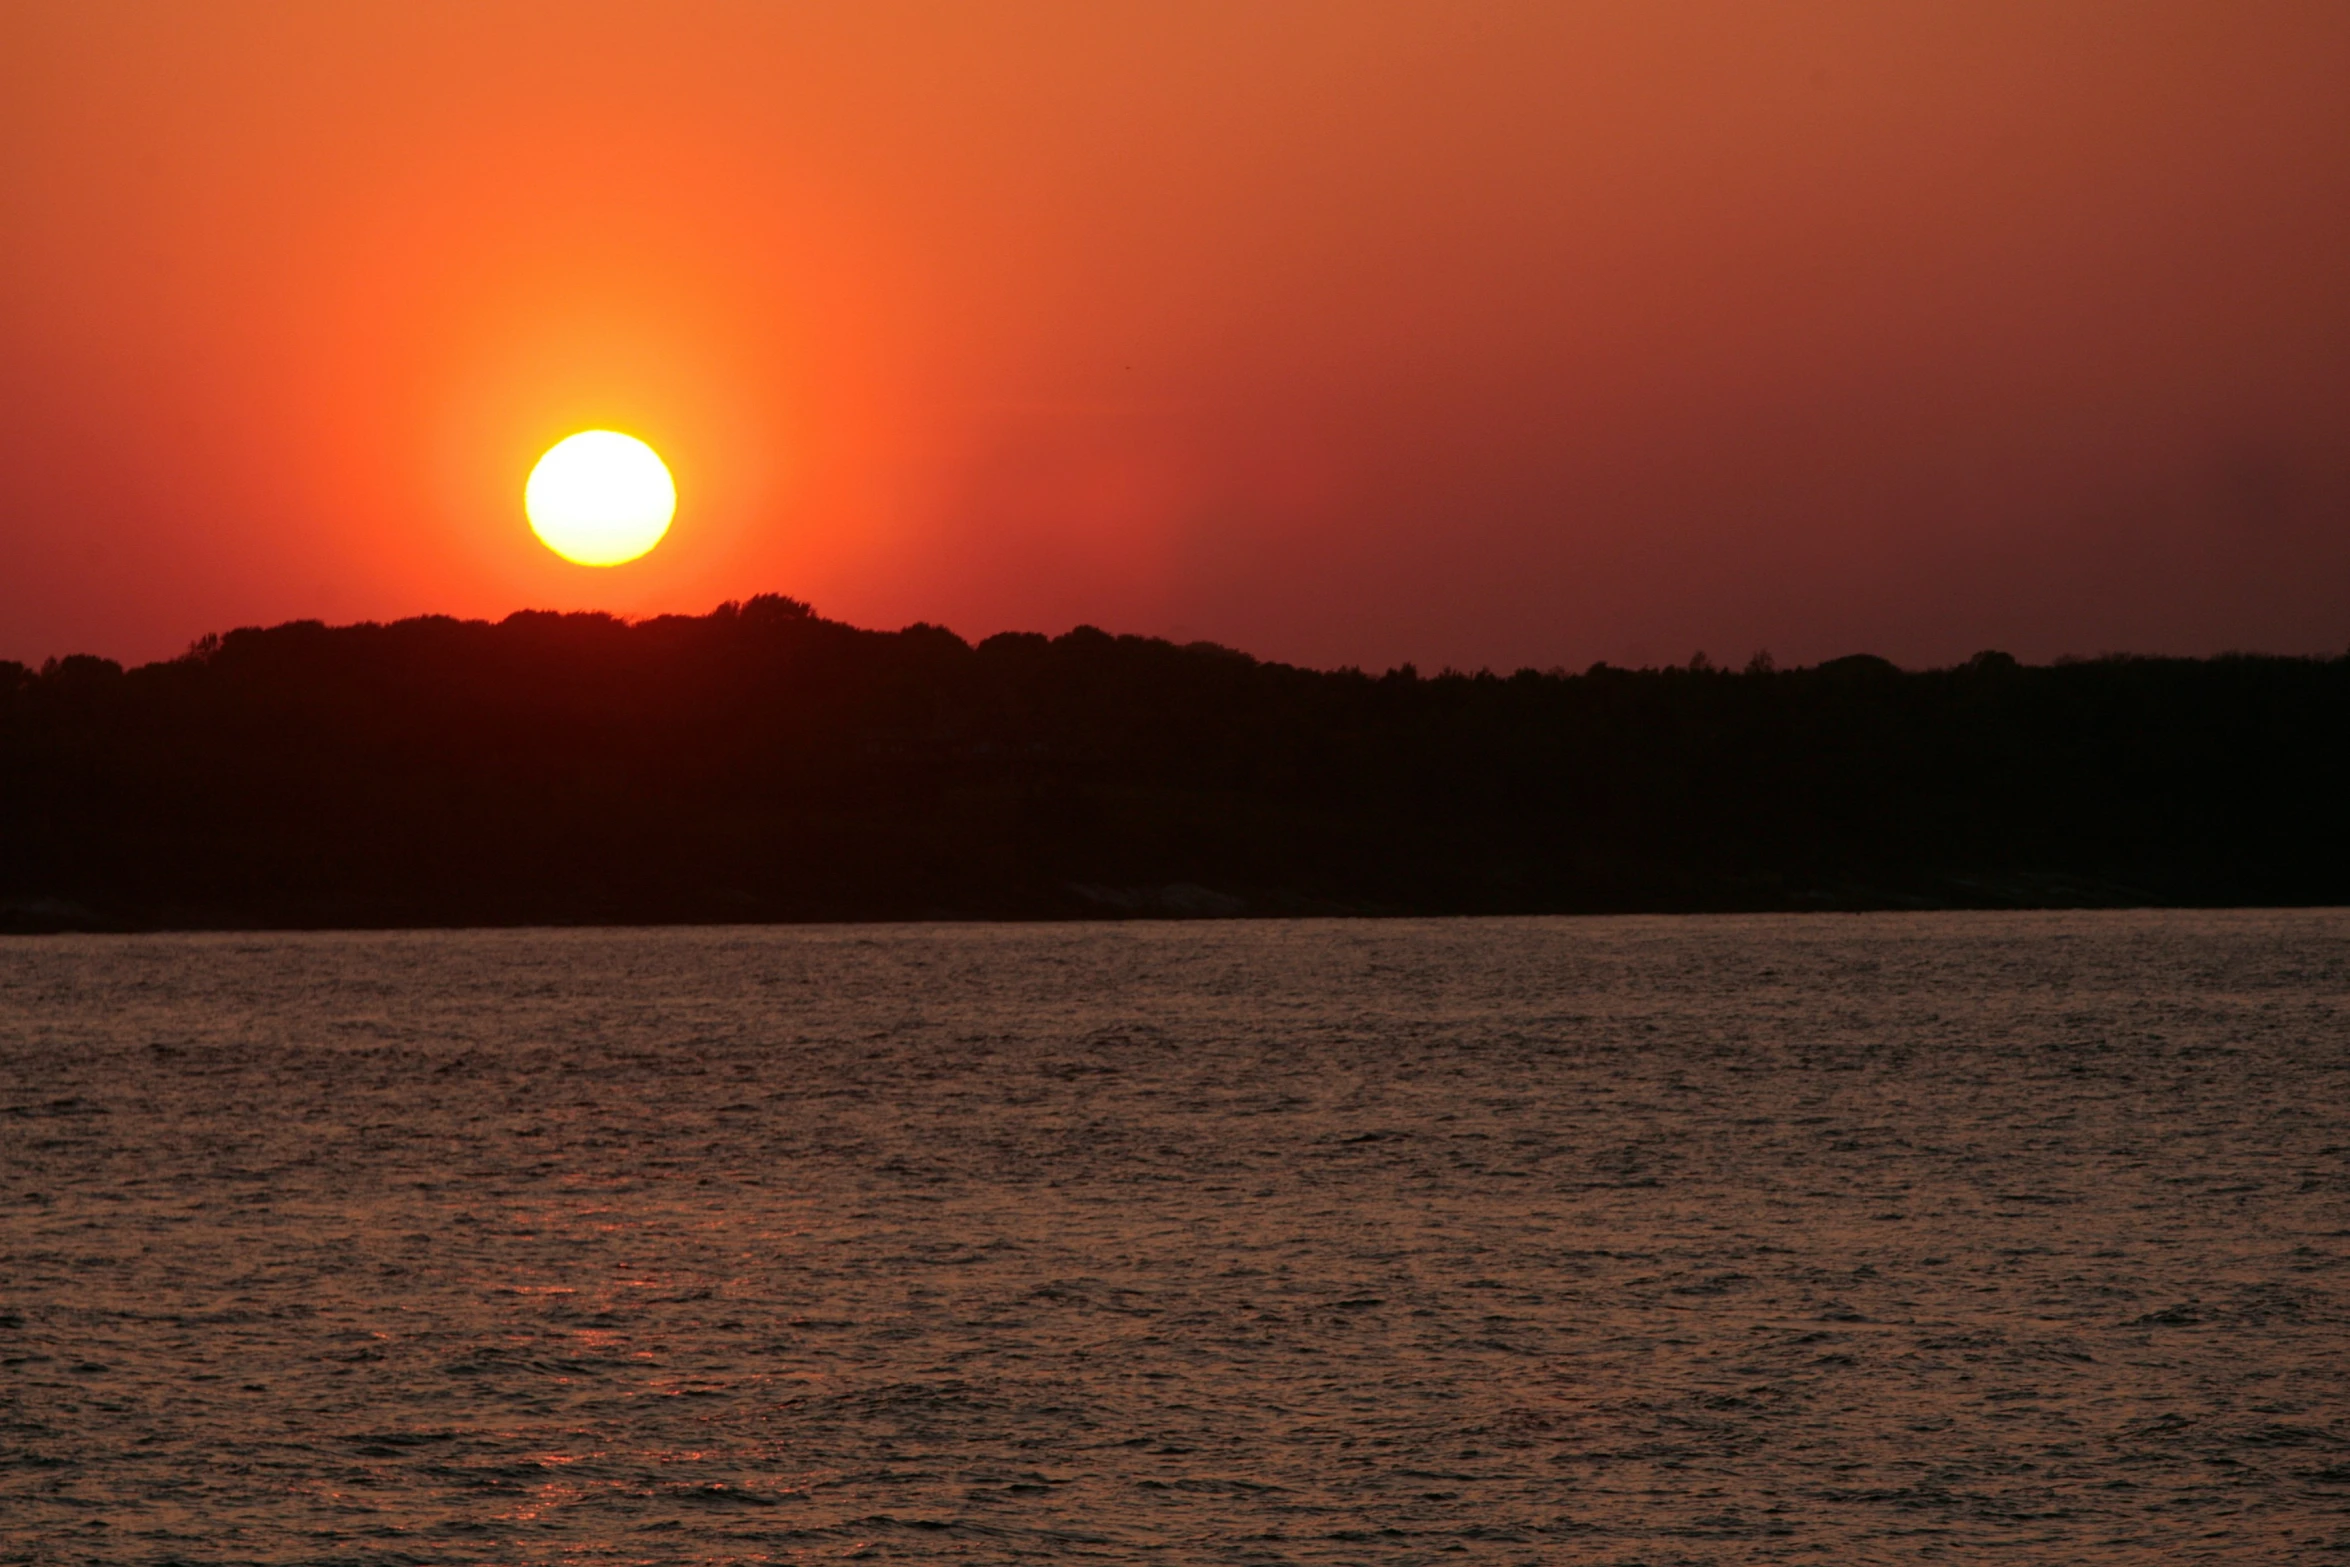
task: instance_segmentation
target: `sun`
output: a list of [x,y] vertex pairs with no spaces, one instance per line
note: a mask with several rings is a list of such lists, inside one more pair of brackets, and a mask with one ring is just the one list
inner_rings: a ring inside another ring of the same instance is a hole
[[666,534],[677,506],[674,482],[659,456],[641,440],[615,431],[591,430],[572,435],[549,449],[533,468],[525,488],[525,510],[533,530],[548,547],[572,563],[602,567],[621,564],[649,552]]

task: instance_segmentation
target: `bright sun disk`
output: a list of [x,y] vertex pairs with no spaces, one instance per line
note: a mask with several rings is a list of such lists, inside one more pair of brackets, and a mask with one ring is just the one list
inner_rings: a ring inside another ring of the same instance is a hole
[[642,440],[610,430],[591,430],[572,435],[548,450],[533,468],[525,488],[525,510],[534,532],[557,554],[582,565],[612,566],[637,558],[653,548],[667,532],[677,504],[673,479],[658,455]]

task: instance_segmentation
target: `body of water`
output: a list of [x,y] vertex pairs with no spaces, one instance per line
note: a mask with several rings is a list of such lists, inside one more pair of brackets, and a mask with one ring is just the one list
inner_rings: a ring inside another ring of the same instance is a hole
[[747,1563],[821,1561],[1266,1563],[2291,1562],[2350,1547],[2350,913],[2314,911],[537,931],[32,938],[0,949],[0,1560],[35,1563]]

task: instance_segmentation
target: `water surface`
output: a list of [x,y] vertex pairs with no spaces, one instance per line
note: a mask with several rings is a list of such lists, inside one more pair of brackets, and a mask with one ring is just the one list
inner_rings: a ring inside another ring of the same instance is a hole
[[0,950],[0,1560],[46,1563],[1062,1562],[2282,1562],[2349,1547],[2350,913],[2322,911],[561,931],[24,939]]

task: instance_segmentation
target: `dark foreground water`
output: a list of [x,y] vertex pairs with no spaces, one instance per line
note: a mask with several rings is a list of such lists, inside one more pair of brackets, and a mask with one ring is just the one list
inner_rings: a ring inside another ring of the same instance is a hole
[[45,938],[0,944],[0,1550],[9,1562],[1605,1562],[2293,1562],[2350,1549],[2350,913],[2258,912]]

